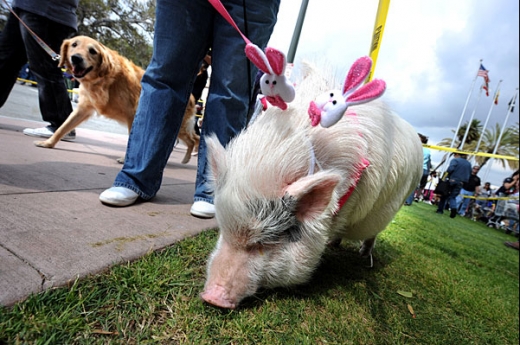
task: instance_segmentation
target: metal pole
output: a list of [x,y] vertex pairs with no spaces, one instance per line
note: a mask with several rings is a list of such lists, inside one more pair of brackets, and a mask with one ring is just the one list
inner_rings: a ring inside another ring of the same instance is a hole
[[459,145],[459,149],[462,150],[464,150],[464,145],[467,139],[468,134],[477,108],[482,94],[482,89],[481,87],[479,94],[476,104],[468,122],[465,133],[461,142]]
[[[498,138],[496,144],[492,153],[494,155],[497,153],[503,134],[507,125],[508,120],[511,113],[512,113],[512,109],[515,105],[519,90],[517,87],[515,94],[510,103],[508,107],[508,110],[503,124]],[[491,164],[490,164],[485,176],[485,179],[487,179],[487,175],[488,175]],[[492,162],[492,159],[490,159],[489,162]]]
[[288,59],[288,63],[294,63],[294,59],[299,40],[308,4],[308,0],[303,0],[300,9],[292,39],[290,45],[287,58]]
[[[477,145],[475,149],[475,153],[477,153],[480,147],[481,142],[488,124],[490,117],[491,114],[494,107],[495,100],[497,99],[499,93],[500,87],[502,80],[500,80],[497,86],[490,108],[483,127],[481,135],[478,141]],[[475,155],[475,159],[476,161],[476,157]]]

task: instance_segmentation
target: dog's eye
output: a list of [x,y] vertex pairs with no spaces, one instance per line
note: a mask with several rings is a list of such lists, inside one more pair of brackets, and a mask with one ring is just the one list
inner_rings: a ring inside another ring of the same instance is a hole
[[89,48],[89,53],[92,55],[96,55],[97,53],[98,52],[94,49],[93,48]]
[[70,45],[73,47],[77,47],[77,42],[74,42]]

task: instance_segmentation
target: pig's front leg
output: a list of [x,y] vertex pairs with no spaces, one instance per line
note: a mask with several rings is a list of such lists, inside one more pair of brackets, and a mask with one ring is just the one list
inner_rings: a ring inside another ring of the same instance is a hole
[[372,255],[372,251],[375,245],[376,238],[375,237],[373,238],[367,239],[363,241],[362,245],[359,252],[362,257],[368,257]]
[[373,262],[372,251],[375,245],[376,240],[375,236],[374,238],[370,238],[363,241],[362,245],[359,252],[361,256],[362,257],[371,259],[370,260],[370,266],[368,267],[372,268],[373,266]]

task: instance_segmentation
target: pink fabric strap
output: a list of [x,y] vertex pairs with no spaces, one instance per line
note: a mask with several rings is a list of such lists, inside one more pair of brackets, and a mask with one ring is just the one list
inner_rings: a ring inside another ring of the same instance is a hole
[[227,20],[238,32],[242,37],[247,44],[251,43],[251,42],[241,31],[238,27],[233,19],[223,5],[220,0],[208,0],[209,3]]

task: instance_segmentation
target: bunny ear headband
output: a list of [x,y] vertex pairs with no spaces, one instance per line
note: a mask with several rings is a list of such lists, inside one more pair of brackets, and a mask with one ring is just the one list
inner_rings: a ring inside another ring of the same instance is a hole
[[[324,127],[330,127],[339,121],[350,105],[365,103],[379,97],[384,93],[386,86],[384,81],[376,79],[357,89],[363,82],[370,71],[373,62],[368,56],[357,59],[347,74],[342,90],[335,90],[317,97],[315,101],[311,102],[308,111],[312,126],[320,124]],[[274,48],[268,47],[263,51],[249,40],[240,30],[220,0],[207,0],[211,5],[234,27],[246,42],[245,53],[249,60],[264,73],[260,80],[260,86],[262,93],[269,102],[283,110],[287,109],[287,103],[293,101],[295,97],[295,89],[285,76],[286,60],[285,54]]]
[[285,75],[286,61],[285,54],[275,48],[267,47],[264,52],[256,45],[251,42],[240,30],[228,12],[222,4],[220,0],[207,0],[239,33],[246,43],[245,53],[249,60],[264,73],[260,80],[260,86],[262,93],[270,103],[281,108],[284,111],[287,107],[287,103],[293,101],[295,97],[295,91],[293,85],[289,83]]
[[349,106],[368,102],[381,96],[384,92],[386,88],[386,84],[383,80],[375,79],[359,88],[369,73],[372,65],[372,61],[369,56],[364,56],[355,61],[346,76],[342,90],[333,90],[325,94],[318,96],[315,101],[311,101],[308,111],[311,121],[312,126],[320,125],[326,128],[332,126],[340,120]]

